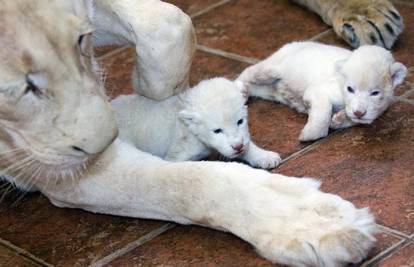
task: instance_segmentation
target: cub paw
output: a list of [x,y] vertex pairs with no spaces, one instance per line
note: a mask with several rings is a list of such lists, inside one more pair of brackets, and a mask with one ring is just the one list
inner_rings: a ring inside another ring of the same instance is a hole
[[386,0],[375,0],[371,1],[367,0],[349,0],[347,1],[338,1],[338,4],[331,10],[330,17],[335,33],[343,38],[347,43],[353,47],[358,47],[362,45],[369,44],[381,46],[385,48],[390,49],[404,29],[403,20],[401,16],[390,1]]
[[329,128],[322,127],[318,127],[312,126],[307,124],[303,129],[299,137],[299,139],[301,142],[305,142],[312,141],[325,137],[328,135]]
[[249,164],[254,167],[256,167],[264,169],[272,169],[278,166],[281,162],[281,158],[279,154],[271,151],[262,151],[261,153],[254,158],[250,160],[249,159]]
[[339,129],[349,127],[347,126],[348,122],[348,119],[345,110],[341,110],[333,115],[331,120],[330,127],[332,129]]

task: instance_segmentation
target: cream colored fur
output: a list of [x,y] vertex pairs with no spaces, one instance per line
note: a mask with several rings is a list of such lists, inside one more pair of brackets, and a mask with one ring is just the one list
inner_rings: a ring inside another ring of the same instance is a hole
[[348,127],[358,123],[370,124],[387,109],[392,102],[395,88],[404,81],[408,69],[402,64],[395,61],[390,52],[383,48],[376,46],[362,46],[352,52],[346,49],[312,42],[297,42],[286,45],[265,60],[247,68],[238,79],[251,85],[250,95],[286,104],[300,112],[309,113],[309,118],[299,138],[302,141],[310,141],[327,136],[330,127],[335,129]]
[[176,96],[162,102],[154,101],[140,95],[130,95],[120,96],[111,102],[115,112],[121,139],[132,144],[139,149],[170,161],[200,160],[208,156],[215,150],[229,159],[236,158],[244,160],[252,166],[267,169],[274,168],[280,163],[281,159],[277,153],[261,149],[250,140],[247,117],[247,89],[242,82],[232,82],[222,77],[203,81],[196,86]]
[[169,220],[185,224],[198,224],[230,232],[252,244],[260,254],[272,261],[297,266],[337,266],[362,260],[374,243],[375,224],[372,215],[365,209],[358,209],[349,202],[337,196],[321,192],[318,187],[319,183],[311,179],[291,178],[254,169],[242,164],[213,162],[189,162],[171,163],[145,153],[115,138],[117,134],[115,120],[97,77],[98,68],[92,56],[91,37],[96,44],[121,43],[137,44],[138,64],[136,70],[138,92],[154,99],[165,99],[185,88],[195,43],[194,32],[190,19],[175,6],[155,0],[12,0],[0,0],[0,144],[2,173],[7,180],[25,189],[38,189],[57,206],[83,209],[94,212],[132,217]]
[[333,26],[335,33],[344,39],[350,46],[357,47],[369,44],[381,46],[390,49],[394,44],[398,37],[402,33],[404,26],[403,19],[399,13],[393,5],[391,1],[387,0],[293,0],[293,1],[305,6],[320,15],[324,22]]

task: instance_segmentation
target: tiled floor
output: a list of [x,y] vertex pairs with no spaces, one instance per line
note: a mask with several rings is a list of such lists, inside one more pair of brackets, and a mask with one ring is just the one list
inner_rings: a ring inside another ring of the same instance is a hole
[[[370,206],[382,231],[377,235],[378,243],[363,266],[414,266],[414,3],[410,0],[395,1],[406,22],[406,29],[394,49],[396,57],[410,67],[411,75],[398,91],[398,100],[385,115],[370,126],[360,126],[333,134],[327,138],[312,144],[302,144],[297,141],[297,137],[307,118],[279,104],[256,100],[250,101],[249,106],[251,130],[254,140],[262,146],[280,152],[285,159],[284,164],[274,171],[290,175],[319,177],[323,183],[323,189],[340,195],[352,201],[359,206]],[[258,256],[248,244],[231,235],[199,227],[181,226],[157,221],[130,219],[93,214],[77,210],[55,208],[43,197],[37,194],[28,195],[14,204],[19,195],[10,194],[0,202],[0,266],[82,266],[107,264],[111,266],[273,266]],[[318,17],[286,0],[174,0],[173,2],[193,17],[199,44],[191,75],[192,84],[206,78],[221,75],[233,77],[251,63],[268,55],[288,41],[310,39],[345,46]],[[131,92],[130,75],[134,60],[134,51],[127,47],[111,47],[99,51],[99,59],[107,73],[107,89],[110,96]]]

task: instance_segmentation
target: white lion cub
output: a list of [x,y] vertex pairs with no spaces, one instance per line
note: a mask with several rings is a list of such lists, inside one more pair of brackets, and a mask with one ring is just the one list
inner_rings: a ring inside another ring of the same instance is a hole
[[253,166],[267,169],[276,167],[281,161],[279,154],[261,149],[250,140],[247,119],[247,105],[246,107],[247,93],[244,84],[239,81],[234,82],[224,78],[215,78],[201,82],[196,86],[178,95],[161,102],[154,101],[139,95],[133,95],[121,96],[112,101],[112,105],[115,110],[116,117],[119,128],[120,138],[134,145],[140,149],[170,161],[199,160],[206,157],[214,150],[229,158],[238,158],[244,160]]
[[377,46],[363,46],[353,51],[337,47],[311,42],[295,42],[285,46],[265,60],[247,68],[237,79],[251,85],[250,95],[286,104],[300,112],[309,114],[308,120],[298,139],[304,141],[315,140],[327,136],[330,127],[334,129],[349,127],[357,123],[369,124],[384,112],[392,102],[394,94],[394,88],[403,82],[408,70],[403,64],[396,62],[389,51]]

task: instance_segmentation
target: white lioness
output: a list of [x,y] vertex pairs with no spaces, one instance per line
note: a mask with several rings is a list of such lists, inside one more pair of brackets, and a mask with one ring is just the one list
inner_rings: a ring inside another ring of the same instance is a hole
[[300,135],[299,140],[308,141],[319,139],[328,135],[329,128],[335,129],[348,127],[358,123],[369,124],[384,112],[393,101],[395,87],[402,83],[407,73],[407,69],[403,64],[396,62],[389,51],[381,47],[375,46],[362,46],[354,51],[313,42],[295,42],[285,46],[263,61],[249,67],[237,79],[251,84],[250,94],[254,96],[286,104],[300,112],[309,113],[308,121]]
[[[298,266],[337,266],[362,260],[374,243],[373,235],[375,224],[372,215],[365,209],[357,209],[349,202],[337,196],[321,192],[318,188],[318,183],[310,179],[291,178],[251,168],[243,164],[215,162],[168,162],[140,151],[132,146],[115,139],[117,133],[115,119],[94,69],[90,37],[95,40],[95,44],[124,43],[136,44],[138,59],[135,75],[138,93],[154,99],[165,99],[185,88],[195,44],[194,32],[190,18],[174,6],[157,0],[0,0],[0,144],[2,172],[8,180],[22,188],[40,190],[56,206],[79,208],[94,212],[133,217],[169,220],[184,224],[199,224],[233,233],[254,246],[259,253],[271,261]],[[391,19],[402,20],[389,1],[358,1],[306,0],[308,5],[339,29],[359,14],[356,18],[366,18],[380,26]],[[371,33],[364,21],[353,20],[351,36],[362,43]],[[398,35],[384,34],[385,43],[393,43]]]
[[250,140],[247,117],[247,89],[241,81],[233,82],[224,78],[216,78],[203,81],[196,86],[184,92],[165,101],[155,101],[139,95],[132,95],[120,96],[111,102],[114,109],[119,131],[119,137],[141,150],[171,161],[200,160],[210,155],[213,149],[229,159],[238,158],[248,162],[251,166],[268,169],[277,167],[281,160],[279,154],[261,149]]

